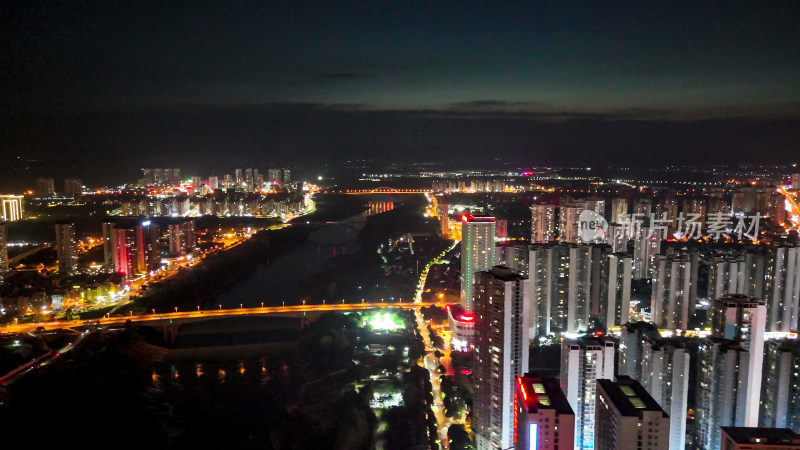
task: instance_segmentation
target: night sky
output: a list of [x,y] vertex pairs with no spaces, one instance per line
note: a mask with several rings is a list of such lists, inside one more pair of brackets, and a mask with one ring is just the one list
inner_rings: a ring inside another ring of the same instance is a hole
[[[19,157],[60,162],[50,176],[75,175],[103,183],[146,166],[172,165],[206,174],[239,166],[308,165],[359,158],[406,162],[420,160],[451,161],[456,168],[501,160],[520,166],[551,164],[652,164],[682,162],[794,162],[800,155],[800,2],[613,2],[615,6],[600,6],[598,2],[340,2],[41,2],[0,2],[0,154],[5,162]],[[45,173],[16,173],[0,183],[0,192],[15,179],[30,181]]]

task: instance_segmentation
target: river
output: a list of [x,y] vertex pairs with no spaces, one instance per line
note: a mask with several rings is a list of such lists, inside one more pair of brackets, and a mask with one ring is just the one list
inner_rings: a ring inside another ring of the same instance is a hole
[[[260,265],[251,276],[242,281],[220,296],[217,303],[226,308],[236,308],[241,304],[247,307],[259,306],[262,301],[270,305],[278,305],[284,301],[288,304],[297,304],[301,301],[299,291],[299,283],[328,266],[335,258],[358,253],[364,250],[358,238],[367,217],[391,211],[395,206],[398,197],[384,194],[370,195],[363,211],[342,220],[333,219],[327,220],[311,233],[306,241],[291,252],[267,264]],[[324,208],[336,210],[336,200],[328,199]],[[322,213],[322,217],[331,218],[330,213]]]

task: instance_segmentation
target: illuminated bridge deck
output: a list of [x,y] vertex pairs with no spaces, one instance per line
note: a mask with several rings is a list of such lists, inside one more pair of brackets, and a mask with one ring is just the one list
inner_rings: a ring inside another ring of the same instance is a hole
[[215,318],[243,316],[279,315],[300,317],[307,313],[319,313],[331,311],[355,311],[385,308],[395,308],[414,309],[430,305],[444,306],[446,303],[415,303],[411,302],[395,303],[376,303],[352,303],[279,306],[227,309],[168,312],[151,314],[120,316],[94,319],[29,323],[10,325],[0,328],[0,333],[17,333],[30,332],[42,328],[46,330],[64,328],[73,328],[122,325],[128,321],[153,325],[162,325],[166,323],[184,323]]

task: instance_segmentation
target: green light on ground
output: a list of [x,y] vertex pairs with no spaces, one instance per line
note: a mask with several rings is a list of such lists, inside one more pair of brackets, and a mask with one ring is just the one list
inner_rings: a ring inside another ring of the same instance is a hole
[[370,325],[374,331],[393,331],[404,328],[404,323],[396,314],[385,312],[378,312],[367,315],[365,318],[365,324]]

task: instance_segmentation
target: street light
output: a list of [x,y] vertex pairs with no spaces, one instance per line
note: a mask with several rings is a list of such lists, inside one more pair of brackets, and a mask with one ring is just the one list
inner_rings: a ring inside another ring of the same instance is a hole
[[153,315],[155,315],[155,309],[153,309],[155,308],[151,309]]
[[264,305],[264,302],[261,302],[261,306],[263,309]]
[[222,306],[220,303],[219,308],[221,311]]

